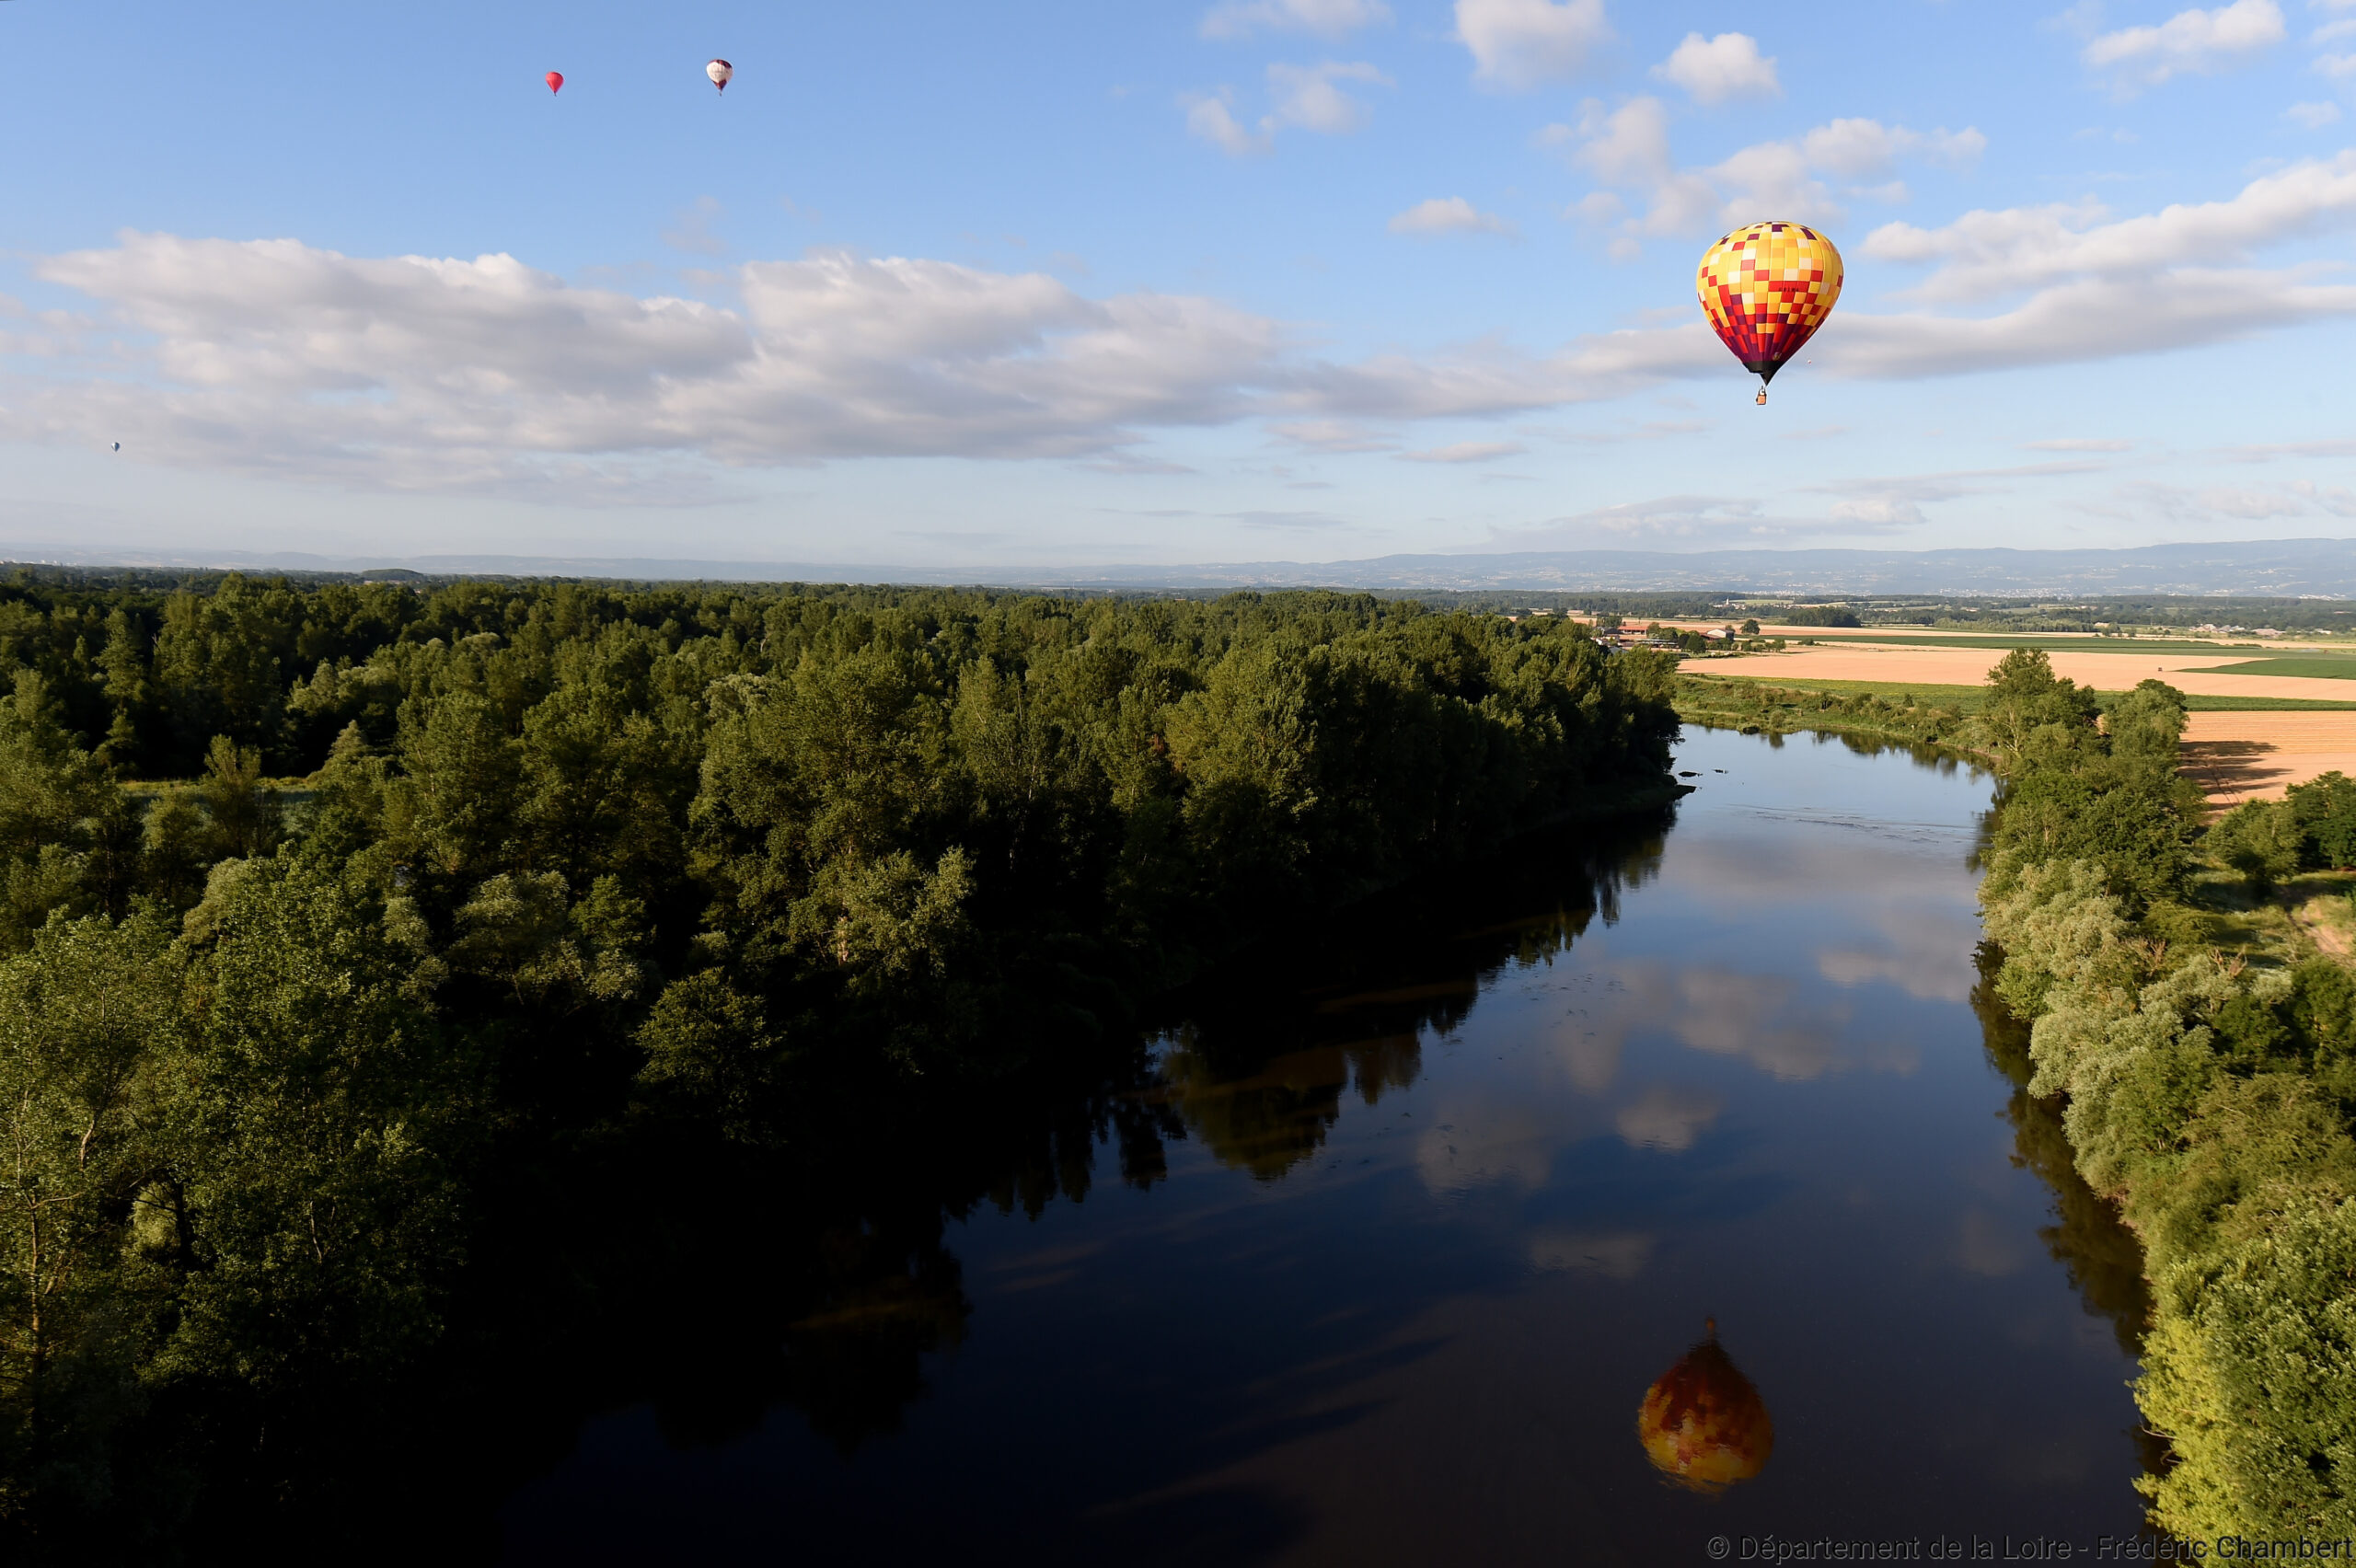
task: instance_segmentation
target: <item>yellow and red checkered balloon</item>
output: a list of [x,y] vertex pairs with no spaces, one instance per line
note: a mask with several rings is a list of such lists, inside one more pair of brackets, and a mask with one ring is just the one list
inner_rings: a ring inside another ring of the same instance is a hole
[[1807,342],[1831,312],[1842,290],[1844,269],[1840,255],[1829,238],[1805,225],[1785,222],[1758,222],[1726,235],[1707,250],[1696,273],[1697,293],[1705,314],[1719,337],[1745,367],[1767,381]]

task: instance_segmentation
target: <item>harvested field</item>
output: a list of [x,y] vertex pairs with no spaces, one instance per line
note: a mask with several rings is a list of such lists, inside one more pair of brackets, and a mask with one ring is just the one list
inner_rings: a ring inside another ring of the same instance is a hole
[[2288,787],[2335,770],[2356,776],[2356,712],[2197,712],[2190,715],[2184,745],[2184,774],[2200,784],[2212,801],[2227,805],[2246,800],[2280,798]]
[[[2356,778],[2356,690],[2346,678],[2256,673],[2292,662],[2256,653],[2246,661],[2254,673],[2239,674],[2213,650],[2165,653],[2151,649],[2126,650],[2114,643],[2100,651],[2049,651],[2057,674],[2105,692],[2125,691],[2144,678],[2158,677],[2193,698],[2287,699],[2350,705],[2335,710],[2192,711],[2184,745],[2184,770],[2217,804],[2280,798],[2290,786],[2337,769]],[[1867,686],[1886,696],[1911,688],[1925,701],[1958,702],[1963,687],[1975,694],[2002,652],[1983,648],[1878,645],[1852,640],[1689,665],[1689,672],[1719,679],[1855,690]]]
[[[1981,684],[2002,653],[1985,649],[1871,645],[1849,641],[1727,660],[1723,674],[1768,683],[1813,679],[1950,686]],[[2056,674],[2105,691],[2124,690],[2149,677],[2162,678],[2189,695],[2281,698],[2347,702],[2356,696],[2345,679],[2235,674],[2221,665],[2217,652],[2158,653],[2142,651],[2056,651],[2050,654]]]

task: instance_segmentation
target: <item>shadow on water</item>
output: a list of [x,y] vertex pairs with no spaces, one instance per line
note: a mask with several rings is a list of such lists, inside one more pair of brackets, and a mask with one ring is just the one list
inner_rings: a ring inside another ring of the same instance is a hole
[[[1176,997],[1153,1038],[1088,1069],[984,1094],[831,1099],[772,1148],[751,1150],[677,1128],[612,1130],[514,1154],[486,1190],[475,1259],[433,1357],[294,1416],[237,1402],[166,1412],[176,1438],[156,1449],[155,1528],[110,1552],[52,1539],[50,1556],[161,1562],[302,1552],[371,1559],[428,1551],[435,1561],[656,1561],[677,1554],[682,1516],[697,1520],[696,1554],[715,1561],[795,1548],[806,1561],[992,1561],[1265,1562],[1302,1544],[1311,1527],[1298,1501],[1231,1477],[1241,1461],[1365,1417],[1373,1377],[1432,1353],[1413,1324],[1453,1284],[1440,1273],[1414,1289],[1345,1254],[1318,1259],[1319,1288],[1242,1335],[1204,1331],[1155,1347],[1150,1407],[1106,1412],[1069,1389],[1010,1389],[1021,1408],[927,1399],[976,1333],[975,1287],[951,1241],[959,1223],[992,1212],[1047,1220],[1109,1183],[1150,1189],[1169,1178],[1172,1146],[1190,1139],[1262,1187],[1289,1181],[1321,1152],[1351,1102],[1370,1108],[1419,1079],[1426,1047],[1454,1033],[1501,975],[1554,963],[1659,870],[1671,814],[1526,839],[1508,859],[1382,896]],[[1975,997],[1992,1058],[2011,1081],[2016,1157],[2054,1192],[2055,1222],[2041,1233],[2085,1303],[2132,1350],[2149,1310],[2136,1243],[2073,1170],[2054,1106],[2027,1097],[2026,1031],[1993,1001],[1984,979]],[[1223,1254],[1171,1244],[1163,1272],[1137,1288],[1163,1293],[1177,1321],[1217,1275]],[[919,1490],[874,1458],[895,1436],[948,1447]],[[1030,1439],[1057,1432],[1051,1477]],[[514,1498],[536,1497],[529,1529],[515,1530]],[[1862,755],[1902,747],[1843,737]],[[570,1528],[567,1500],[595,1498]]]
[[1184,1020],[1168,1031],[1149,1097],[1176,1110],[1188,1131],[1226,1165],[1272,1182],[1316,1154],[1341,1114],[1345,1091],[1371,1109],[1387,1090],[1415,1084],[1426,1038],[1449,1036],[1469,1017],[1484,990],[1507,970],[1553,963],[1598,920],[1616,924],[1622,893],[1643,885],[1658,870],[1669,819],[1666,816],[1523,840],[1514,857],[1398,892],[1310,940],[1310,951],[1288,953],[1281,969],[1239,966],[1178,998]]
[[[2086,1313],[2108,1320],[2121,1351],[2139,1358],[2154,1307],[2142,1246],[2111,1203],[2094,1192],[2078,1173],[2062,1121],[2062,1101],[2032,1096],[2027,1089],[2035,1069],[2029,1053],[2031,1028],[1997,996],[1993,985],[2004,960],[2001,951],[1984,943],[1975,955],[1979,974],[1969,1000],[1981,1021],[1989,1058],[2012,1087],[2004,1115],[2015,1131],[2014,1164],[2031,1170],[2052,1194],[2054,1222],[2038,1230],[2050,1254],[2064,1267]],[[2145,1470],[2163,1472],[2175,1462],[2166,1442],[2138,1423],[2132,1432]]]
[[[1423,1304],[1389,1289],[1347,1320],[1274,1324],[1247,1345],[1224,1344],[1128,1432],[1055,1480],[1059,1520],[899,1507],[890,1495],[835,1484],[908,1422],[972,1332],[973,1297],[950,1228],[987,1211],[1039,1217],[1110,1182],[1148,1189],[1167,1178],[1172,1143],[1197,1139],[1226,1164],[1275,1182],[1321,1147],[1348,1091],[1368,1105],[1416,1079],[1421,1040],[1456,1028],[1500,970],[1551,962],[1657,866],[1670,815],[1524,840],[1514,859],[1372,898],[1277,952],[1235,964],[1172,1002],[1171,1025],[1109,1059],[1049,1080],[962,1093],[844,1092],[757,1150],[683,1127],[618,1126],[508,1148],[479,1188],[471,1261],[431,1355],[289,1399],[185,1384],[147,1414],[127,1459],[142,1475],[93,1536],[87,1517],[25,1536],[22,1561],[249,1561],[327,1551],[357,1561],[429,1553],[436,1562],[657,1560],[676,1547],[677,1509],[700,1509],[716,1554],[796,1540],[822,1560],[903,1560],[963,1542],[961,1561],[992,1561],[976,1540],[1022,1541],[1022,1561],[1259,1562],[1300,1537],[1298,1505],[1248,1485],[1201,1482],[1227,1464],[1360,1414],[1335,1392],[1425,1348],[1394,1332]],[[518,1491],[556,1475],[600,1474],[583,1443],[640,1416],[656,1449],[690,1458],[755,1444],[815,1441],[844,1470],[814,1470],[790,1499],[700,1498],[697,1482],[600,1512],[599,1539],[509,1540],[501,1516]],[[1022,1470],[1024,1456],[986,1432],[959,1506],[987,1511],[990,1470]]]
[[[982,1446],[931,1508],[903,1510],[883,1538],[874,1516],[896,1509],[892,1489],[855,1467],[872,1441],[901,1431],[928,1393],[928,1369],[964,1342],[973,1312],[960,1262],[945,1245],[946,1226],[988,1210],[1039,1218],[1058,1203],[1084,1205],[1101,1180],[1146,1189],[1167,1177],[1170,1144],[1196,1139],[1225,1165],[1274,1183],[1320,1149],[1349,1094],[1368,1106],[1416,1080],[1422,1041],[1459,1027],[1487,984],[1507,968],[1552,963],[1658,866],[1666,814],[1523,842],[1514,859],[1374,898],[1278,953],[1237,963],[1172,1000],[1169,1026],[1093,1076],[956,1101],[868,1107],[803,1146],[791,1169],[754,1164],[720,1176],[703,1150],[618,1150],[600,1176],[617,1210],[645,1212],[650,1196],[615,1190],[651,1172],[669,1196],[649,1255],[627,1260],[578,1231],[480,1292],[495,1360],[552,1320],[572,1324],[574,1354],[541,1356],[539,1375],[474,1390],[486,1421],[527,1409],[566,1412],[543,1422],[530,1465],[503,1464],[472,1501],[472,1534],[484,1540],[503,1493],[567,1454],[590,1417],[641,1404],[672,1447],[771,1441],[778,1408],[789,1407],[851,1468],[792,1493],[796,1538],[829,1560],[843,1552],[897,1562],[954,1548],[963,1561],[993,1561],[994,1540],[1034,1562],[1116,1557],[1130,1563],[1265,1560],[1302,1537],[1299,1505],[1259,1488],[1205,1480],[1251,1456],[1360,1418],[1351,1388],[1431,1348],[1398,1333],[1426,1300],[1371,1283],[1354,1314],[1272,1322],[1249,1337],[1166,1352],[1175,1370],[1150,1411],[1105,1448],[1059,1459],[1055,1517],[992,1518],[995,1493],[1039,1484],[1030,1474],[993,1488],[992,1467],[1020,1459]],[[597,1541],[553,1539],[537,1515],[528,1560],[608,1560],[661,1548],[666,1523],[651,1510],[641,1541],[617,1535],[605,1509]],[[1037,1408],[1002,1416],[1017,1432],[1053,1423],[1044,1389]],[[621,1363],[590,1346],[609,1332],[640,1348]],[[549,1303],[547,1280],[578,1280],[567,1306]],[[758,1218],[727,1194],[757,1189]],[[1327,1286],[1351,1265],[1322,1259]]]

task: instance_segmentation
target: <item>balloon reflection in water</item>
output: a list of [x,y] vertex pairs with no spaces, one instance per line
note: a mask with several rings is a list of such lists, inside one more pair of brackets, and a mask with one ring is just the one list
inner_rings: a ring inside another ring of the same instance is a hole
[[1773,1452],[1773,1424],[1760,1394],[1717,1343],[1715,1320],[1709,1320],[1707,1336],[1650,1387],[1639,1412],[1638,1437],[1652,1463],[1672,1481],[1696,1491],[1714,1493],[1758,1475]]

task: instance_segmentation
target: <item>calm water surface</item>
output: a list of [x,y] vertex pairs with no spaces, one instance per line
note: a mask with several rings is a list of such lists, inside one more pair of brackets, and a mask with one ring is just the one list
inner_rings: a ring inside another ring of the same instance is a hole
[[[1698,1562],[1711,1535],[2062,1536],[2085,1543],[2137,1528],[2133,1251],[2063,1170],[2050,1112],[2020,1098],[1975,1009],[1973,840],[1988,781],[1897,754],[1688,730],[1677,765],[1698,775],[1669,826],[1547,847],[1448,894],[1452,930],[1373,932],[1267,997],[1231,997],[1170,1032],[1135,1078],[946,1223],[947,1286],[849,1306],[832,1324],[840,1380],[892,1383],[889,1392],[773,1407],[748,1433],[697,1443],[642,1408],[594,1422],[565,1461],[513,1498],[501,1517],[512,1561],[1483,1562]],[[1711,1319],[1773,1416],[1774,1451],[1761,1475],[1713,1497],[1666,1485],[1635,1439],[1638,1403]]]

